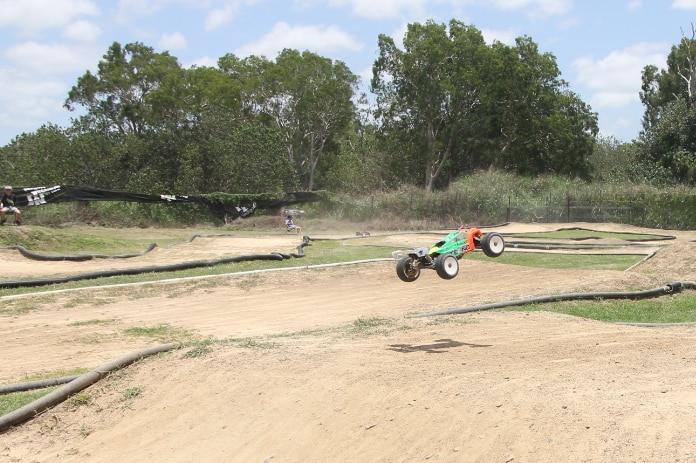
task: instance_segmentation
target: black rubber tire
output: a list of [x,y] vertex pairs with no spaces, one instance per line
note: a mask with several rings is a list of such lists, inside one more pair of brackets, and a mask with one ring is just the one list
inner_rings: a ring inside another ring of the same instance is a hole
[[493,258],[498,257],[504,252],[505,246],[503,237],[498,233],[492,232],[490,233],[486,233],[481,240],[481,248],[486,256]]
[[418,279],[420,275],[420,267],[415,259],[411,257],[403,257],[397,262],[396,271],[397,275],[402,281],[407,282],[412,282]]
[[448,253],[438,256],[435,260],[435,269],[439,277],[447,280],[452,279],[457,276],[459,270],[459,266],[458,259],[452,254]]

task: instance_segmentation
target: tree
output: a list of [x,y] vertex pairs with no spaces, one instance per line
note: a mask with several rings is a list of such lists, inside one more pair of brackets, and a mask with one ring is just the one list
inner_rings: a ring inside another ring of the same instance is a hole
[[645,107],[645,112],[643,118],[643,130],[649,130],[658,121],[667,105],[680,98],[693,99],[696,95],[696,29],[692,26],[691,38],[687,38],[683,31],[679,45],[672,47],[667,59],[667,69],[660,70],[654,65],[647,65],[643,70],[641,91],[639,95],[642,103]]
[[106,130],[115,130],[122,134],[133,134],[137,136],[143,136],[147,130],[157,128],[168,122],[184,122],[185,118],[181,112],[183,93],[183,73],[175,57],[170,56],[167,52],[155,53],[153,49],[140,43],[127,44],[123,48],[118,42],[114,42],[98,65],[98,71],[96,75],[88,71],[78,79],[77,85],[72,87],[64,104],[67,109],[74,110],[78,105],[87,109],[87,116],[96,126]]
[[665,179],[657,174],[665,169],[642,158],[639,145],[635,142],[629,143],[621,142],[612,136],[599,136],[592,157],[592,179],[598,181],[618,184],[635,182],[658,181]]
[[371,89],[377,96],[378,111],[377,115],[386,132],[394,134],[399,128],[418,133],[423,140],[424,158],[424,183],[426,190],[431,191],[437,179],[449,164],[457,141],[472,136],[478,124],[476,116],[479,112],[483,77],[481,71],[489,53],[481,34],[477,29],[453,20],[448,26],[429,21],[422,25],[417,23],[409,24],[404,40],[404,51],[398,48],[391,37],[380,34],[378,42],[380,53],[373,66]]
[[644,68],[642,76],[643,83],[640,98],[645,107],[642,131],[639,138],[639,145],[643,161],[667,171],[676,182],[696,183],[696,127],[696,31],[692,24],[692,33],[689,39],[682,31],[682,38],[678,46],[673,46],[667,60],[667,69],[659,70],[653,64]]
[[219,67],[230,76],[241,80],[244,88],[242,98],[244,107],[251,112],[266,118],[282,132],[285,139],[288,159],[294,163],[309,191],[313,189],[318,165],[332,143],[346,131],[355,115],[355,107],[352,100],[358,85],[358,79],[343,62],[328,59],[307,51],[301,53],[296,50],[286,49],[279,54],[274,63],[262,57],[249,57],[241,60],[232,55],[227,55],[219,60]]
[[0,159],[3,172],[6,178],[11,179],[13,184],[32,185],[58,184],[63,183],[66,174],[69,174],[72,163],[65,161],[70,152],[70,141],[64,130],[54,124],[42,125],[35,133],[25,133],[12,140],[10,144],[3,148],[2,155]]
[[185,163],[180,166],[180,180],[191,179],[197,183],[196,187],[203,192],[266,193],[280,193],[297,188],[294,167],[285,155],[285,149],[282,135],[278,129],[256,121],[238,123],[219,118],[205,121],[205,125],[217,125],[216,136],[210,137],[202,143],[189,147],[198,151],[197,155],[181,158]]
[[567,83],[562,79],[554,56],[549,53],[540,53],[536,44],[528,37],[518,37],[513,48],[496,42],[491,47],[493,52],[487,80],[490,84],[485,99],[486,105],[485,114],[490,123],[487,134],[490,144],[489,162],[494,166],[528,175],[551,172],[557,174],[587,176],[589,166],[588,161],[598,129],[596,116],[578,96],[567,90]]
[[680,98],[666,105],[663,110],[660,118],[642,137],[643,157],[648,164],[655,165],[669,172],[672,179],[678,182],[696,184],[696,104],[692,99]]
[[358,117],[354,120],[352,129],[348,131],[346,136],[341,139],[336,155],[329,158],[327,162],[323,163],[321,175],[323,181],[322,188],[335,192],[346,192],[351,193],[377,190],[385,186],[385,161],[378,150],[375,124],[371,122],[371,109],[364,98],[360,103],[358,111]]
[[537,45],[528,37],[517,38],[514,48],[497,42],[489,47],[484,42],[481,34],[476,28],[451,20],[448,27],[431,22],[409,25],[402,51],[388,36],[379,36],[380,55],[373,67],[372,89],[377,95],[380,129],[382,136],[403,141],[415,152],[402,152],[403,164],[418,162],[425,173],[424,183],[426,190],[432,190],[439,177],[451,178],[477,168],[497,167],[531,175],[546,172],[587,176],[588,163],[597,129],[596,114],[574,94],[566,90],[567,84],[562,80],[553,55],[539,53]]

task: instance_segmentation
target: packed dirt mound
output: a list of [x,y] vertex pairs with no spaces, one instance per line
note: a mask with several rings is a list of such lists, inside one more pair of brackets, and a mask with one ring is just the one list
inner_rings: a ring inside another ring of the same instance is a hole
[[[695,280],[693,233],[680,233],[676,240],[660,244],[655,255],[629,271],[553,270],[502,264],[494,260],[466,261],[456,279],[446,281],[427,271],[415,283],[404,283],[396,278],[393,261],[221,277],[211,280],[183,281],[116,289],[100,289],[0,300],[0,320],[4,334],[0,339],[0,383],[17,382],[34,372],[94,367],[131,351],[158,343],[151,337],[133,336],[133,329],[166,326],[165,335],[208,337],[217,341],[208,346],[189,347],[141,361],[82,392],[77,400],[70,400],[16,428],[0,434],[0,461],[19,462],[191,462],[427,461],[470,462],[635,462],[690,461],[696,458],[696,441],[691,439],[696,396],[692,379],[696,370],[696,327],[690,325],[649,327],[609,324],[543,312],[486,312],[444,317],[411,318],[416,313],[564,292],[647,289],[673,281]],[[390,237],[395,247],[430,243],[433,235]],[[292,248],[295,243],[279,243],[266,236],[264,252]],[[216,256],[214,238],[200,252]],[[352,239],[351,245],[381,237]]]
[[653,276],[656,278],[662,278],[678,280],[683,279],[696,280],[696,267],[694,264],[694,256],[696,256],[696,242],[690,241],[677,241],[666,245],[662,248],[641,265],[639,269],[640,273]]

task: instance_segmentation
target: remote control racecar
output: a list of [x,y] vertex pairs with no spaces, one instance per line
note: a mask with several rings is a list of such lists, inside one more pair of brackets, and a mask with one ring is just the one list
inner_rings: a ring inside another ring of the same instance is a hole
[[479,248],[489,257],[494,258],[499,256],[504,252],[505,244],[503,237],[499,233],[493,232],[483,233],[480,229],[473,227],[462,227],[448,234],[444,239],[437,242],[429,248],[422,247],[407,251],[393,251],[392,256],[398,260],[396,267],[397,276],[403,281],[412,282],[419,278],[422,269],[434,269],[442,279],[451,279],[457,276],[459,269],[459,260],[465,254]]

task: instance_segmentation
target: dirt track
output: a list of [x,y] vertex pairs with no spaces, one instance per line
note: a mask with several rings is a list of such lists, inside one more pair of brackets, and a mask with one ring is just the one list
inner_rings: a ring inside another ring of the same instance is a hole
[[[18,382],[34,372],[95,366],[153,343],[152,339],[123,335],[127,328],[164,324],[220,339],[255,337],[257,347],[241,348],[239,342],[216,346],[205,356],[184,359],[180,350],[142,362],[89,389],[94,402],[77,407],[67,402],[20,427],[0,435],[0,461],[19,462],[129,462],[248,461],[291,462],[324,461],[575,462],[696,461],[696,442],[693,437],[696,396],[696,326],[639,327],[601,323],[548,313],[486,312],[442,318],[406,318],[408,314],[571,291],[647,289],[673,281],[696,281],[694,233],[653,231],[677,235],[677,240],[656,244],[657,255],[631,271],[544,270],[501,264],[494,261],[468,261],[457,278],[448,282],[427,271],[416,283],[405,284],[396,278],[393,261],[226,277],[224,285],[195,282],[176,282],[121,290],[99,289],[2,301],[0,383]],[[293,252],[299,237],[279,235],[255,239],[211,238],[171,247],[128,262],[101,261],[41,264],[12,255],[3,256],[0,266],[7,278],[81,273],[99,268],[211,259],[240,252]],[[367,238],[362,242],[412,246],[428,244],[433,236],[397,235]],[[511,224],[497,231],[506,232],[557,228],[552,225]],[[591,228],[618,231],[620,226],[593,224]],[[124,391],[140,390],[136,398],[126,399]]]

